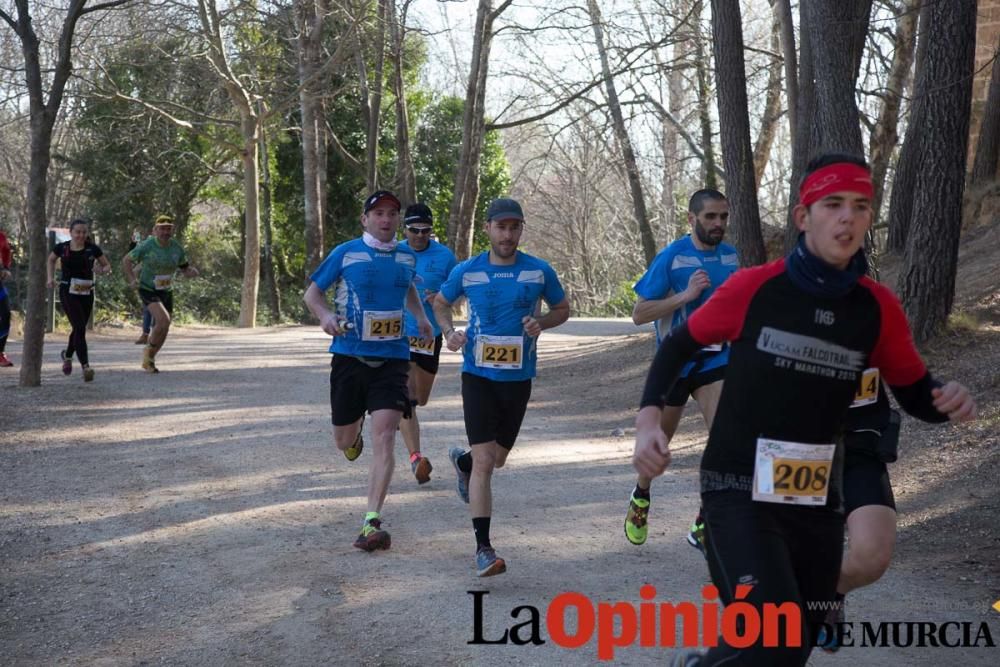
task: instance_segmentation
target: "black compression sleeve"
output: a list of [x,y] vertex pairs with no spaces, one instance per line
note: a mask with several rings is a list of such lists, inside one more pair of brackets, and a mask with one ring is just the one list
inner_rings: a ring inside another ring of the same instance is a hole
[[691,336],[686,322],[670,332],[669,336],[661,343],[652,363],[647,378],[642,397],[640,408],[654,405],[661,408],[665,405],[666,397],[672,388],[684,365],[702,346]]
[[925,422],[940,423],[948,421],[948,417],[937,410],[933,405],[933,397],[931,390],[943,385],[939,382],[934,380],[928,371],[920,380],[910,385],[902,386],[891,386],[891,390],[901,407],[910,415]]

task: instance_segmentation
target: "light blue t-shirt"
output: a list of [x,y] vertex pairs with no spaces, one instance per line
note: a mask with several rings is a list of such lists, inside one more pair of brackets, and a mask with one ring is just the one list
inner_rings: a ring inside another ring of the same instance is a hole
[[[693,273],[700,269],[705,270],[709,277],[711,284],[698,298],[674,311],[668,327],[664,318],[654,322],[657,344],[661,343],[671,330],[684,322],[700,306],[707,301],[717,287],[739,269],[737,250],[729,244],[721,243],[711,250],[703,251],[696,248],[689,235],[675,241],[659,252],[646,272],[634,286],[635,293],[646,300],[658,300],[666,298],[670,293],[678,294],[686,289]],[[728,344],[718,353],[707,355],[700,353],[701,358],[685,364],[681,376],[686,377],[697,361],[704,372],[724,365],[728,362],[729,350]]]
[[565,299],[565,293],[553,269],[545,261],[518,251],[513,265],[492,265],[487,251],[457,265],[439,291],[451,303],[464,294],[469,302],[469,324],[466,331],[467,342],[464,348],[463,372],[498,381],[518,381],[532,378],[536,375],[537,339],[524,334],[522,318],[533,315],[540,298],[552,307]]
[[[421,251],[412,250],[407,241],[400,242],[400,246],[411,250],[416,256],[416,272],[418,277],[415,284],[424,307],[425,313],[433,328],[435,337],[442,332],[434,316],[432,304],[427,302],[428,293],[435,293],[439,291],[441,286],[457,263],[456,257],[448,247],[434,240],[430,240],[428,247]],[[405,334],[410,337],[416,337],[420,335],[416,319],[408,310],[405,314]]]
[[328,351],[338,354],[376,358],[410,359],[409,345],[403,329],[403,317],[408,289],[416,274],[416,258],[413,252],[400,244],[392,251],[386,252],[370,248],[360,237],[336,246],[309,278],[323,291],[335,286],[334,303],[336,313],[344,317],[354,326],[343,335],[335,337]]

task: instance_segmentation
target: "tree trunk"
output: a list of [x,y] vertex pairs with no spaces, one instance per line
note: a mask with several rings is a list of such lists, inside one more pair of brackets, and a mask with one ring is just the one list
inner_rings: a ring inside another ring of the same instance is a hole
[[873,201],[873,219],[878,222],[883,196],[887,171],[891,154],[899,140],[897,131],[900,107],[906,82],[913,61],[917,23],[916,0],[906,0],[900,8],[900,14],[897,16],[893,58],[880,113],[869,140],[874,192]]
[[306,278],[320,265],[324,255],[324,215],[326,195],[325,183],[326,161],[325,155],[326,129],[320,94],[320,83],[313,78],[319,65],[326,7],[326,0],[300,0],[297,7],[298,29],[298,73],[300,85],[299,97],[302,127],[301,139],[302,147],[304,187],[304,212],[305,270]]
[[627,177],[629,184],[633,207],[633,213],[647,266],[651,264],[657,252],[654,234],[648,218],[639,170],[630,138],[625,123],[605,47],[601,14],[595,0],[588,0],[588,10],[600,59],[607,97],[616,137],[621,151]]
[[244,148],[242,152],[243,184],[245,203],[246,241],[244,256],[244,272],[238,326],[244,328],[254,328],[256,324],[257,301],[260,279],[260,222],[259,199],[259,167],[257,150],[259,127],[256,115],[241,109],[241,130],[244,142]]
[[750,140],[748,104],[743,49],[742,24],[739,0],[711,0],[713,35],[713,49],[716,66],[718,106],[722,152],[727,175],[727,196],[731,207],[729,228],[743,267],[761,264],[767,259],[762,236],[754,173],[753,155]]
[[789,128],[789,136],[793,138],[797,136],[797,114],[799,90],[798,68],[795,43],[795,34],[790,0],[772,0],[772,10],[780,24],[780,31],[781,51],[784,62],[785,82]]
[[378,167],[377,163],[378,155],[378,142],[380,129],[386,43],[386,0],[379,0],[377,7],[377,20],[378,24],[374,80],[370,89],[368,85],[363,52],[358,48],[359,75],[361,79],[362,90],[366,92],[368,98],[365,102],[368,110],[367,117],[368,122],[366,148],[366,178],[369,192],[379,189]]
[[924,138],[924,147],[917,174],[913,208],[900,280],[900,296],[917,341],[926,341],[944,328],[953,305],[965,179],[975,50],[977,0],[953,0],[948,3],[931,3],[927,51],[921,89],[935,92],[927,96],[921,131]]
[[998,161],[1000,157],[1000,43],[998,43],[998,49],[994,56],[989,89],[986,102],[983,108],[983,115],[971,178],[971,185],[977,185],[993,181],[997,175]]
[[[808,28],[800,31],[800,48],[798,82],[798,104],[794,110],[796,131],[792,139],[792,169],[791,173],[785,239],[785,251],[790,251],[798,239],[799,232],[794,223],[793,211],[798,202],[798,191],[799,183],[814,149],[814,123],[816,102],[813,60],[813,45]],[[799,6],[800,26],[808,26],[811,19],[808,3],[802,2]]]
[[[665,218],[664,222],[665,232],[663,240],[668,241],[683,235],[686,224],[686,216],[679,215],[676,199],[680,185],[680,164],[678,146],[678,131],[672,123],[665,120],[662,123],[664,138],[664,159],[662,204]],[[682,41],[674,44],[674,65],[668,76],[668,91],[669,95],[668,108],[671,114],[676,118],[680,116],[684,107],[686,95],[686,89],[682,66],[688,55],[688,42]]]
[[85,0],[71,0],[61,28],[58,56],[54,62],[46,64],[49,96],[46,102],[39,49],[40,41],[34,30],[29,4],[26,0],[16,2],[17,13],[15,28],[21,44],[25,80],[29,98],[30,158],[26,203],[26,223],[25,235],[28,245],[28,288],[24,308],[25,315],[22,361],[19,377],[20,387],[40,386],[44,343],[47,290],[46,285],[46,263],[49,252],[45,230],[47,224],[46,203],[53,131],[63,97],[65,86],[72,69],[71,56],[76,25],[84,10]]
[[712,137],[712,128],[710,107],[711,103],[711,90],[708,82],[710,65],[704,45],[704,39],[700,25],[700,18],[702,14],[703,0],[696,0],[692,15],[693,22],[692,31],[694,36],[695,60],[698,94],[698,110],[701,133],[702,151],[704,155],[703,164],[703,180],[705,188],[714,189],[720,189],[715,167],[716,159]]
[[812,49],[816,100],[816,125],[819,130],[819,142],[815,149],[817,153],[844,152],[863,157],[864,152],[859,113],[855,97],[857,74],[869,21],[872,0],[813,0],[809,6],[810,21],[808,26]]
[[899,152],[893,180],[888,221],[887,250],[893,253],[901,253],[905,250],[911,217],[919,165],[922,155],[925,129],[923,116],[928,89],[924,77],[926,56],[929,40],[931,9],[932,2],[921,4],[915,60],[915,79],[913,100],[910,105],[908,122],[903,144]]
[[475,207],[479,191],[479,169],[484,128],[483,108],[492,38],[493,13],[491,0],[479,0],[473,42],[473,50],[463,112],[463,132],[453,197],[447,225],[447,243],[460,261],[468,258],[471,253]]
[[[769,69],[766,97],[761,125],[753,152],[754,177],[755,187],[759,187],[770,156],[771,149],[776,133],[781,111],[781,92],[782,64],[780,59],[775,58]],[[776,53],[780,52],[780,44],[781,22],[777,15],[773,15],[772,21],[771,50]]]
[[[259,134],[259,150],[262,179],[261,186],[262,201],[261,212],[261,218],[264,236],[261,271],[261,277],[264,283],[267,294],[271,323],[277,323],[281,320],[280,305],[280,297],[275,278],[273,258],[273,252],[271,192],[271,185],[268,146],[265,126],[261,126]],[[258,113],[262,118],[264,114],[263,101],[258,101]]]
[[397,12],[395,0],[390,0],[388,16],[392,46],[393,74],[393,93],[395,98],[396,156],[396,171],[394,179],[394,188],[401,201],[407,204],[415,203],[417,199],[415,170],[411,152],[409,122],[403,75],[403,49],[405,34],[406,6],[405,2],[402,12]]

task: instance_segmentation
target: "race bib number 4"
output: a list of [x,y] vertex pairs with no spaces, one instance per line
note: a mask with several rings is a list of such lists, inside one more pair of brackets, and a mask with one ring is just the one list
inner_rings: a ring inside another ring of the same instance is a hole
[[519,336],[489,336],[481,335],[476,338],[475,361],[477,366],[487,368],[517,370],[522,368],[523,354],[523,338]]
[[93,280],[86,280],[74,278],[71,278],[69,286],[69,293],[76,295],[86,295],[90,294],[93,288]]
[[850,407],[853,408],[871,404],[878,400],[880,381],[879,368],[869,368],[864,371],[853,402]]
[[418,337],[409,337],[409,341],[410,351],[413,353],[426,355],[430,356],[434,356],[435,338],[425,339]]
[[172,284],[173,274],[167,275],[158,275],[154,276],[154,290],[171,290]]
[[830,481],[835,444],[806,444],[771,440],[759,437],[757,444],[752,497],[754,501],[821,506],[826,504]]
[[364,311],[364,326],[362,334],[362,340],[371,341],[399,340],[402,335],[402,324],[403,318],[401,309],[396,311]]

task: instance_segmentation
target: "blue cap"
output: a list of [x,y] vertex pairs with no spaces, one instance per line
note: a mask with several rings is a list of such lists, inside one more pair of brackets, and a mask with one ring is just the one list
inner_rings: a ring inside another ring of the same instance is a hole
[[512,219],[523,221],[524,217],[522,209],[520,205],[516,200],[509,198],[499,198],[492,201],[489,206],[487,212],[487,221],[494,221]]

